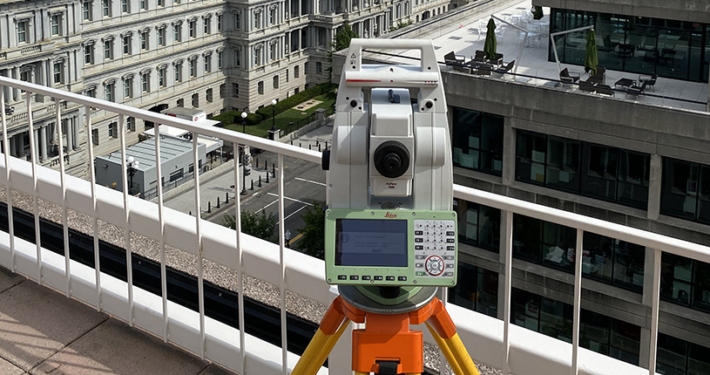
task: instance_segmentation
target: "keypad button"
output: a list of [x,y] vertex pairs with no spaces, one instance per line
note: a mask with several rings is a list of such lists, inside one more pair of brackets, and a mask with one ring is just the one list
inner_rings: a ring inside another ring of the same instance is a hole
[[350,278],[350,280],[359,280],[359,276],[357,275],[351,275]]
[[422,238],[415,238],[415,243],[423,243],[424,241],[424,239]]
[[453,256],[443,256],[444,260],[453,260],[456,258]]
[[347,276],[345,275],[338,275],[338,280],[347,280]]
[[374,276],[374,280],[378,281],[382,281],[383,280],[383,276]]
[[426,256],[422,255],[415,255],[415,259],[418,260],[422,260],[426,258]]
[[453,231],[447,231],[446,234],[448,236],[455,236],[455,232]]
[[453,277],[454,273],[452,272],[445,272],[443,276],[446,277]]
[[417,271],[416,273],[415,271],[416,276],[426,276],[426,273],[421,271]]
[[362,278],[362,280],[367,281],[371,280],[371,276],[367,275],[363,275]]
[[423,245],[415,245],[415,250],[422,250],[424,249]]
[[454,264],[447,264],[446,266],[447,270],[449,268],[454,268]]
[[424,264],[422,263],[416,263],[415,266],[415,268],[423,268],[424,266]]
[[455,246],[447,246],[447,250],[449,251],[453,251],[455,250]]
[[399,276],[398,279],[398,281],[407,281],[407,277],[405,276]]
[[423,231],[417,230],[416,232],[415,230],[415,235],[423,235]]
[[393,276],[386,276],[386,281],[395,281],[395,277]]
[[448,239],[447,238],[446,243],[455,243],[455,240],[453,239]]

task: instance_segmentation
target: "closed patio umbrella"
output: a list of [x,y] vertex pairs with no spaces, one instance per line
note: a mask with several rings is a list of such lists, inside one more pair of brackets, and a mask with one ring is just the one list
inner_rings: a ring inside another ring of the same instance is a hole
[[597,73],[598,57],[595,32],[592,28],[588,33],[586,40],[587,40],[585,59],[584,61],[585,71],[590,73],[591,76]]
[[490,60],[495,59],[496,55],[497,44],[496,39],[495,32],[496,26],[494,21],[491,17],[487,25],[487,33],[486,38],[484,44],[484,52],[486,53],[486,57]]

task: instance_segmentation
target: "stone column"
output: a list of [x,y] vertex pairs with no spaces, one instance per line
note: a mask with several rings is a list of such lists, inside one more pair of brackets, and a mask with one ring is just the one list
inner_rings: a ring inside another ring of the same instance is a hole
[[[644,280],[642,300],[643,306],[649,309],[649,314],[653,304],[653,284],[655,273],[654,265],[655,249],[646,247],[645,251],[644,272]],[[641,326],[639,361],[639,365],[644,368],[648,368],[648,364],[650,356],[650,352],[651,332],[649,327]],[[650,317],[648,323],[650,326]]]
[[505,279],[506,277],[505,272],[506,266],[505,262],[506,246],[506,228],[507,219],[508,215],[514,215],[511,213],[501,210],[499,233],[500,238],[499,247],[499,261],[502,266],[502,271],[499,275],[498,282],[498,301],[497,317],[502,320],[509,319],[509,317],[504,316],[505,294],[506,291],[505,286]]
[[509,122],[506,122],[504,126],[504,138],[502,168],[502,184],[509,187],[515,180],[515,163],[516,141],[516,134],[515,130]]
[[67,122],[67,128],[66,133],[67,143],[66,141],[67,152],[68,154],[68,151],[73,149],[73,143],[71,127],[71,123],[68,119]]
[[298,4],[297,15],[299,18],[302,13],[302,1],[304,0],[298,0]]
[[24,133],[19,133],[21,134],[17,134],[18,140],[18,150],[17,155],[21,157],[25,155],[24,150],[25,146],[24,139]]
[[[21,80],[20,79],[19,67],[16,66],[12,68],[12,78],[17,80]],[[13,93],[12,97],[13,101],[19,101],[20,99],[20,90],[13,87],[12,91]]]
[[35,128],[32,136],[34,137],[35,150],[35,154],[31,156],[33,157],[35,161],[38,161],[40,155],[39,138],[40,138],[39,133],[39,129]]
[[47,132],[48,128],[49,127],[45,126],[39,129],[38,130],[38,131],[40,135],[40,142],[38,145],[39,149],[40,159],[42,161],[46,161],[47,159]]
[[662,157],[657,154],[652,154],[650,162],[649,189],[647,208],[647,215],[648,219],[655,220],[659,218],[660,211],[662,178]]

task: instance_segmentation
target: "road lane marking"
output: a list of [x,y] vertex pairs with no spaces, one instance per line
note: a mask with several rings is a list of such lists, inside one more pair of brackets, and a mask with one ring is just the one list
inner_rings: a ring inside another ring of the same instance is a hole
[[[284,221],[288,219],[299,212],[305,208],[306,208],[306,206],[302,206],[302,207],[285,217],[284,216]],[[277,224],[278,225],[279,225],[278,221]]]
[[[293,198],[292,198],[285,196],[284,195],[284,199],[285,199],[300,203],[310,206],[313,206],[313,204]],[[272,193],[268,193],[268,195],[274,196],[278,197],[278,194]],[[269,205],[271,205],[270,203]],[[273,202],[272,203],[273,205]]]
[[295,180],[297,180],[301,181],[316,184],[324,187],[328,186],[324,183],[318,182],[317,181],[309,180],[297,177],[295,177]]
[[261,208],[260,211],[262,211],[274,204],[278,202],[278,199],[274,201]]
[[304,234],[304,232],[302,232],[300,233],[289,241],[288,242],[289,245],[293,244],[295,242],[301,238]]

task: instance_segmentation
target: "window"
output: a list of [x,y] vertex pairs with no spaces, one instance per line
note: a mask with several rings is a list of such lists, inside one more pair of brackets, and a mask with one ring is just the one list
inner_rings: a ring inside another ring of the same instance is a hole
[[455,287],[449,289],[448,293],[449,301],[459,306],[485,314],[492,317],[497,318],[498,314],[497,306],[498,298],[498,274],[494,272],[465,263],[459,261],[458,270],[458,281]]
[[241,51],[240,49],[236,49],[234,52],[235,61],[235,65],[238,67],[242,66],[241,65]]
[[124,98],[129,98],[133,97],[133,77],[129,77],[124,79]]
[[83,1],[82,6],[83,20],[88,21],[92,20],[91,19],[91,8],[92,2],[88,1]]
[[129,0],[121,0],[121,7],[122,13],[127,13],[129,12],[128,1]]
[[[20,80],[24,82],[31,82],[31,78],[33,73],[32,68],[30,68],[26,70],[22,70],[20,73]],[[26,90],[21,90],[21,92],[24,92]]]
[[113,102],[115,100],[114,91],[114,83],[110,83],[105,85],[105,100]]
[[141,83],[142,91],[143,93],[147,93],[150,92],[149,73],[146,72],[146,73],[141,74]]
[[85,95],[89,97],[96,98],[96,89],[94,88],[89,88],[91,89],[87,89]]
[[184,107],[184,99],[178,99],[176,105],[178,107],[182,107],[180,108]]
[[27,41],[28,21],[21,21],[17,23],[17,37],[18,43],[26,43]]
[[289,82],[289,69],[286,69],[285,72],[285,78],[286,82]]
[[189,22],[189,37],[192,38],[196,38],[196,20],[195,22],[194,20]]
[[127,117],[126,120],[126,131],[135,131],[135,118],[133,117]]
[[495,252],[499,252],[500,236],[500,225],[501,211],[497,209],[458,199],[454,199],[454,209],[457,213],[459,242],[467,244]]
[[92,129],[91,134],[92,141],[93,145],[99,145],[99,133],[98,129]]
[[166,86],[166,79],[165,81],[166,75],[166,68],[159,68],[158,71],[158,83],[160,88],[162,88]]
[[118,136],[118,124],[115,122],[111,123],[110,122],[108,129],[108,134],[110,138],[117,138]]
[[264,83],[263,81],[259,81],[258,84],[258,94],[263,95],[264,93]]
[[277,22],[276,17],[277,11],[275,7],[269,10],[269,25],[275,25]]
[[85,64],[89,65],[93,64],[94,60],[93,59],[94,46],[95,45],[91,44],[90,45],[86,45],[84,46],[84,50]]
[[710,368],[710,347],[706,347],[670,336],[659,332],[657,344],[658,348],[657,361],[657,372],[665,374],[694,375],[707,374]]
[[211,18],[204,18],[203,25],[203,31],[204,35],[208,35],[211,34]]
[[217,15],[217,29],[218,31],[222,31],[222,27],[223,15]]
[[572,339],[572,319],[573,315],[572,306],[549,298],[545,298],[529,292],[512,287],[511,300],[511,313],[510,322],[517,325],[570,343]]
[[181,26],[180,24],[176,24],[174,27],[174,42],[177,43],[181,41]]
[[102,13],[103,17],[109,17],[110,15],[110,1],[108,0],[102,0]]
[[225,98],[225,84],[220,84],[219,89],[219,94],[220,98]]
[[539,263],[568,272],[573,272],[576,241],[576,229],[516,214],[514,218],[513,240],[514,238],[513,253],[514,257],[527,260],[535,263]]
[[157,0],[157,6],[162,7],[164,6],[164,0]]
[[107,60],[111,60],[113,57],[113,50],[112,52],[113,45],[113,41],[111,40],[106,40],[108,41],[104,41],[104,59]]
[[157,34],[158,44],[160,46],[165,46],[166,44],[166,32],[165,28],[161,28],[157,30]]
[[223,67],[223,51],[218,51],[218,69],[222,69]]
[[504,118],[497,115],[455,107],[453,115],[453,157],[454,165],[465,168],[500,176],[502,172],[502,161],[503,139]]
[[148,36],[148,31],[144,31],[140,33],[141,49],[144,51],[148,50],[149,46],[148,45],[148,40],[149,34]]
[[59,62],[53,64],[53,83],[56,85],[61,84],[63,83],[62,76],[62,71],[63,63]]
[[199,107],[199,95],[198,93],[194,93],[191,97],[192,107],[197,108]]
[[129,36],[125,36],[122,38],[123,48],[123,54],[126,55],[130,55],[131,53],[131,37]]
[[52,15],[51,18],[51,34],[54,36],[59,36],[60,34],[60,15]]
[[175,64],[174,67],[174,78],[175,82],[181,82],[182,80],[182,64]]
[[294,66],[294,78],[299,78],[299,68],[301,67],[297,66]]
[[213,88],[212,90],[211,88],[206,90],[206,101],[209,102],[213,102]]
[[681,305],[708,312],[710,312],[710,264],[698,261],[664,252],[662,256],[661,277],[661,298],[668,301]]
[[146,10],[147,8],[147,1],[145,0],[141,0],[140,3],[140,9],[142,10]]
[[260,12],[255,12],[254,15],[254,29],[257,30],[261,28],[261,21],[262,13]]
[[646,154],[548,135],[519,130],[517,137],[516,164],[516,176],[517,180],[602,199],[629,206],[643,209],[647,207],[650,166],[650,156]]
[[277,44],[275,43],[271,43],[269,46],[269,52],[270,58],[269,56],[270,61],[273,61],[277,59],[276,53],[277,49]]
[[696,163],[664,157],[663,162],[661,204],[660,211],[664,214],[689,220],[697,221],[706,224],[710,224],[710,165]]
[[583,248],[582,271],[584,276],[629,289],[639,293],[643,293],[645,247],[592,233],[586,231],[583,236]]
[[204,72],[205,74],[211,72],[211,55],[206,55],[203,57],[204,61]]
[[233,83],[232,86],[232,96],[235,97],[239,97],[239,84],[237,83]]
[[316,62],[316,70],[317,74],[322,74],[323,72],[322,67],[322,63],[320,62]]
[[191,60],[190,61],[190,68],[189,66],[190,72],[190,77],[192,78],[196,78],[197,74],[197,59],[195,58]]
[[239,30],[240,28],[240,13],[239,15],[238,13],[234,15],[235,30]]

